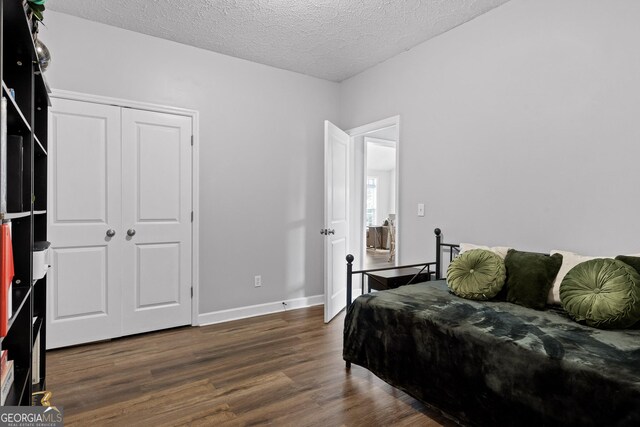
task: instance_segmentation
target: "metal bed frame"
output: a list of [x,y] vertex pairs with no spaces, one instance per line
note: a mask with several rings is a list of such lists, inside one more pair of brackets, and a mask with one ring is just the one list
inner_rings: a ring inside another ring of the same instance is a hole
[[[435,262],[427,262],[414,264],[359,270],[353,271],[353,266],[354,256],[350,254],[346,256],[347,266],[347,288],[346,303],[347,311],[350,306],[352,301],[353,285],[353,275],[361,274],[362,284],[361,294],[365,294],[365,276],[367,276],[367,285],[370,273],[405,268],[422,267],[405,285],[411,284],[419,275],[426,271],[429,277],[434,276],[436,281],[442,279],[442,250],[448,250],[449,254],[449,262],[451,262],[459,252],[459,244],[442,243],[442,234],[440,229],[436,228],[434,232],[436,240],[436,258]],[[368,290],[370,293],[370,288],[368,285]]]
[[[362,281],[362,287],[361,294],[365,294],[365,276],[367,276],[367,285],[368,279],[370,273],[403,268],[422,267],[420,271],[410,278],[405,285],[411,284],[413,280],[426,270],[430,281],[432,274],[438,280],[442,279],[442,254],[443,250],[449,252],[449,263],[459,254],[460,249],[459,244],[442,243],[442,232],[438,227],[434,231],[436,242],[436,258],[435,262],[429,262],[406,265],[361,270],[353,271],[353,265],[354,257],[351,253],[346,256],[347,266],[346,310],[348,311],[352,303],[353,281],[353,275],[360,274]],[[352,362],[346,362],[346,369],[350,368]],[[430,269],[434,267],[433,271]]]

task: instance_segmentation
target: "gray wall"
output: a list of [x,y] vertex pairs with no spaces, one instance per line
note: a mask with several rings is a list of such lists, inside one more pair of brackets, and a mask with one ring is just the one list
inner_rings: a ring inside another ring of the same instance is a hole
[[[348,128],[397,114],[401,115],[400,142],[400,261],[409,262],[434,258],[433,227],[440,226],[448,241],[469,241],[492,245],[503,244],[536,251],[563,248],[595,255],[637,252],[640,247],[640,166],[640,48],[639,2],[632,0],[515,0],[342,83],[340,91],[343,125]],[[427,215],[417,218],[416,205],[424,201]]]
[[[409,262],[433,258],[433,227],[442,227],[448,240],[510,245],[531,250],[568,249],[593,254],[636,253],[640,247],[640,167],[640,49],[639,2],[632,0],[515,0],[346,81],[340,85],[48,11],[42,37],[54,54],[47,80],[55,88],[200,110],[201,313],[322,294],[322,241],[317,231],[323,224],[322,188],[323,120],[328,119],[347,129],[400,114],[400,261]],[[416,204],[426,203],[426,217],[416,217]],[[253,288],[253,275],[263,275],[263,288]]]
[[[204,313],[232,308],[323,294],[322,240],[318,232],[323,219],[323,119],[338,121],[338,84],[202,50],[49,11],[40,37],[52,51],[53,59],[46,76],[52,88],[199,110],[200,117],[200,312]],[[254,288],[254,275],[262,275],[262,288]]]

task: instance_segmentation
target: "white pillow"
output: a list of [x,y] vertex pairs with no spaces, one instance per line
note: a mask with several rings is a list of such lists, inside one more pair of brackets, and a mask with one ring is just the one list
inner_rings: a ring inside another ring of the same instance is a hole
[[502,258],[502,259],[506,259],[507,252],[512,248],[499,246],[494,247],[490,247],[481,245],[477,245],[469,243],[460,243],[460,254],[473,249],[479,249],[488,250],[496,254]]

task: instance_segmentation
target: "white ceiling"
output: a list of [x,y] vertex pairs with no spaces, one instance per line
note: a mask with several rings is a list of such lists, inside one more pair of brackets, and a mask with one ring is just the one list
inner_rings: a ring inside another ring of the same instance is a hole
[[383,145],[376,143],[367,143],[367,157],[366,162],[368,170],[389,171],[395,170],[396,164],[396,150],[395,146],[389,145]]
[[472,19],[508,1],[507,0],[190,0],[51,0],[46,5],[48,9],[209,50],[268,65],[334,81],[341,81]]

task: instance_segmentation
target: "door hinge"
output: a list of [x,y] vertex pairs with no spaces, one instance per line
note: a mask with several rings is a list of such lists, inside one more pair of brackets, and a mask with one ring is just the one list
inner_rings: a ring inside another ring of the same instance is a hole
[[191,135],[191,146],[195,145],[194,144],[194,135]]
[[194,218],[194,211],[191,211],[191,221],[193,224]]
[[194,291],[193,290],[193,285],[191,288],[191,298],[193,298]]

